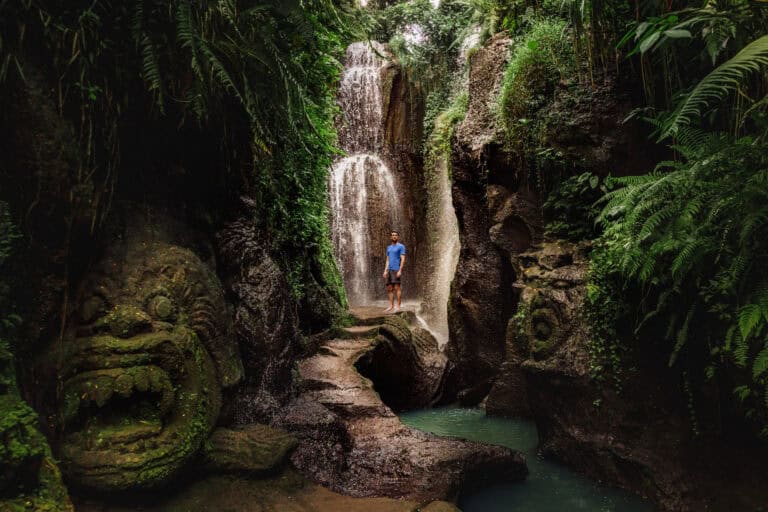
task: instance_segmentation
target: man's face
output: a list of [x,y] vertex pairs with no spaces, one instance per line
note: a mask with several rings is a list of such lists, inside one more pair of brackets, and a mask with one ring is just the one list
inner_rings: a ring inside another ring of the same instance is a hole
[[391,235],[391,239],[393,243],[396,243],[398,240],[398,235],[396,232],[392,232]]

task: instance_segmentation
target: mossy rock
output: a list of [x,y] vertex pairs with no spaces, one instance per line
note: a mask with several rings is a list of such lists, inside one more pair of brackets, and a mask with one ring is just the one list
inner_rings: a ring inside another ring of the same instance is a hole
[[30,511],[69,512],[73,510],[58,467],[53,459],[46,438],[38,431],[38,416],[19,396],[12,356],[5,344],[0,341],[0,512]]
[[205,444],[203,450],[203,455],[207,468],[213,472],[236,472],[260,475],[276,473],[284,464],[293,450],[298,444],[298,439],[282,431],[265,425],[254,424],[236,429],[220,428],[216,430]]

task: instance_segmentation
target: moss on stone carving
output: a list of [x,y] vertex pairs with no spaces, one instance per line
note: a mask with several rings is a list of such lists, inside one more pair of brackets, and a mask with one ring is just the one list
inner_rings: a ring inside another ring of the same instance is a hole
[[131,237],[111,248],[106,256],[84,280],[78,298],[79,309],[70,318],[64,343],[47,356],[49,361],[60,360],[59,376],[64,388],[59,402],[62,436],[61,454],[65,475],[80,486],[106,491],[153,487],[166,482],[196,455],[213,430],[221,405],[221,390],[238,382],[242,375],[242,365],[231,332],[230,318],[221,287],[215,275],[189,250],[153,239],[145,233],[131,233]]
[[583,337],[583,322],[580,313],[584,292],[584,277],[586,266],[584,256],[585,246],[561,241],[548,241],[536,249],[519,255],[519,279],[518,286],[521,291],[517,313],[512,319],[516,345],[522,355],[535,361],[543,361],[549,358],[572,339]]

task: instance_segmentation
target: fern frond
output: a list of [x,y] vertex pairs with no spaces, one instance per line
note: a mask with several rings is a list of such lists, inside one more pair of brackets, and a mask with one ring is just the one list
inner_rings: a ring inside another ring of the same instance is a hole
[[683,279],[690,270],[694,266],[703,259],[706,253],[705,248],[712,242],[708,239],[703,237],[694,237],[690,238],[683,244],[678,253],[673,260],[671,266],[672,277],[679,282]]
[[676,363],[680,352],[685,345],[688,339],[689,326],[696,312],[696,304],[694,303],[689,309],[681,327],[677,334],[676,342],[672,351],[668,365],[671,367]]
[[760,352],[758,353],[753,362],[752,373],[753,371],[753,379],[757,380],[760,377],[768,370],[768,344],[765,344]]
[[751,336],[756,328],[761,322],[763,318],[763,313],[759,304],[750,303],[741,307],[738,312],[738,321],[741,337],[746,340]]
[[742,368],[746,366],[748,360],[749,348],[749,343],[740,334],[738,329],[734,329],[732,337],[733,355],[734,361],[737,366]]
[[666,122],[660,140],[677,134],[682,126],[690,125],[694,119],[703,115],[704,109],[713,103],[721,100],[741,85],[750,74],[759,72],[764,66],[768,66],[768,34],[757,39],[745,47],[735,56],[721,65],[701,80],[683,100]]

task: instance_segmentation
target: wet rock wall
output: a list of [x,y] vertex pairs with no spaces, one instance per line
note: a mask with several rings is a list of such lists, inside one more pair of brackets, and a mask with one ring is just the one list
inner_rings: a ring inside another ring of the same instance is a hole
[[[449,325],[447,399],[470,404],[483,403],[487,413],[535,419],[543,452],[595,478],[650,498],[661,510],[754,510],[764,498],[753,475],[763,472],[760,451],[746,443],[693,436],[683,388],[650,343],[629,355],[633,372],[620,393],[595,379],[590,369],[589,332],[581,311],[586,291],[585,281],[589,263],[589,244],[547,240],[541,204],[547,190],[541,185],[549,176],[535,175],[523,155],[531,148],[508,146],[491,107],[499,90],[511,41],[498,34],[470,57],[469,108],[452,141],[453,199],[460,226],[461,256],[451,290]],[[647,130],[637,124],[622,122],[636,103],[633,85],[608,76],[591,88],[560,82],[537,113],[537,142],[559,157],[559,170],[567,175],[590,171],[600,175],[633,175],[649,171],[665,155],[648,140]]]

